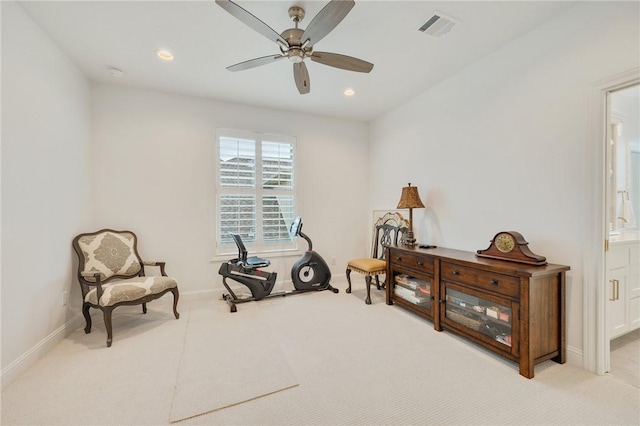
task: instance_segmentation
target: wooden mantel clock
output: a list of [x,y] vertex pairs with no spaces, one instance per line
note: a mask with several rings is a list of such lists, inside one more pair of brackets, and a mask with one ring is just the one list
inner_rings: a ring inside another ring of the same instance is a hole
[[516,262],[533,265],[547,265],[546,257],[532,253],[528,247],[528,243],[520,233],[513,231],[501,231],[495,235],[491,241],[491,245],[486,250],[477,250],[476,256]]

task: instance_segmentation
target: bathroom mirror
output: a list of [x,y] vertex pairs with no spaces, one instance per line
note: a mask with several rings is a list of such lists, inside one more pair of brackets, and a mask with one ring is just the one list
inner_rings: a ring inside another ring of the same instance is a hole
[[640,229],[638,221],[640,212],[640,84],[609,92],[607,137],[608,147],[608,174],[607,178],[608,204],[608,222],[610,234],[617,235],[630,231],[637,233]]

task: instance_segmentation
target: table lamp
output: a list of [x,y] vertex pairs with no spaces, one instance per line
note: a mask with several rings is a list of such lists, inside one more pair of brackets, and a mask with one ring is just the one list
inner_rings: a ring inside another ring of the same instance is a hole
[[409,229],[405,239],[405,245],[410,246],[415,246],[416,240],[414,237],[413,229],[412,210],[415,208],[423,208],[425,207],[420,198],[417,187],[413,186],[409,183],[407,187],[403,187],[401,197],[397,207],[399,209],[409,209]]

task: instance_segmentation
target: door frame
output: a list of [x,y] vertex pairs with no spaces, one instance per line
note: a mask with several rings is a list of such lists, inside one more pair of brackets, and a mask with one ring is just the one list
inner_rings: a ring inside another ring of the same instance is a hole
[[605,151],[608,119],[607,93],[631,85],[640,83],[640,66],[629,70],[591,84],[589,99],[590,110],[588,132],[589,147],[586,151],[588,184],[587,189],[587,225],[584,250],[583,274],[585,282],[583,302],[583,368],[601,375],[608,370],[610,345],[608,340],[607,313],[605,242],[607,237],[606,208],[606,155]]

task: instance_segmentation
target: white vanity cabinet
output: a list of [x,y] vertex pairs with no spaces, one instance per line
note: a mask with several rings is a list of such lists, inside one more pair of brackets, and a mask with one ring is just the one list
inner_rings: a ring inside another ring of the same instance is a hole
[[607,293],[609,334],[611,339],[618,337],[640,327],[640,240],[611,242],[607,258]]

